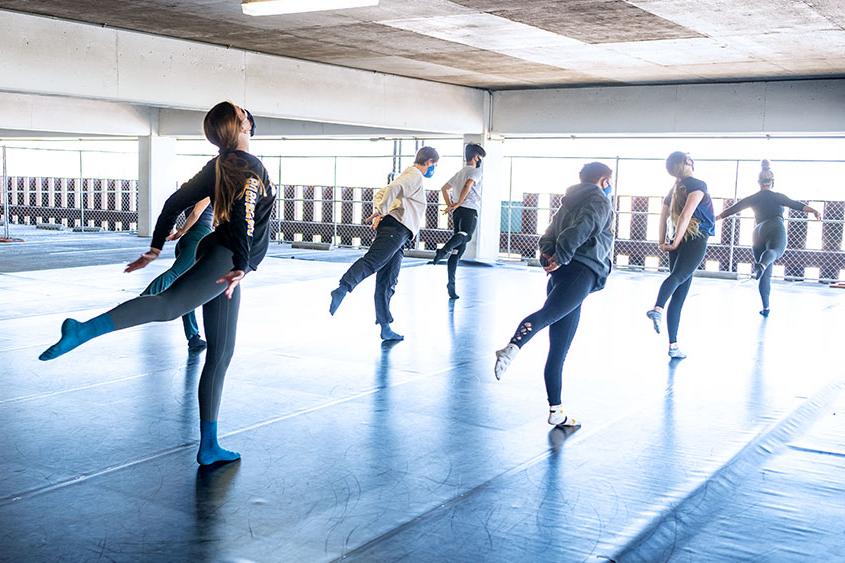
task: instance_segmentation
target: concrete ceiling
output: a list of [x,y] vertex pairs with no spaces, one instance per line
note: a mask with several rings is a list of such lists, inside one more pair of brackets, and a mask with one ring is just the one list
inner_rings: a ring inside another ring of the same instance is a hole
[[0,8],[227,46],[247,50],[467,86],[496,89],[608,84],[667,83],[845,76],[845,0],[382,0],[378,7],[282,16],[252,17],[242,15],[239,0],[122,0],[116,3],[99,0],[0,0]]

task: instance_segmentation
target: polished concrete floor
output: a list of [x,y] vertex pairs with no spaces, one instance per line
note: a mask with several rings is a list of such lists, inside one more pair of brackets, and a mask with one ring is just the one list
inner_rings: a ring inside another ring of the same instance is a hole
[[541,334],[524,349],[501,383],[492,376],[493,351],[505,344],[518,321],[543,301],[544,273],[519,267],[463,267],[459,273],[460,300],[450,303],[445,294],[445,269],[407,260],[394,302],[395,326],[408,340],[386,348],[373,325],[371,279],[350,295],[334,319],[327,314],[328,295],[348,261],[291,260],[288,255],[268,258],[245,283],[236,353],[226,381],[220,424],[223,445],[242,452],[241,463],[199,471],[194,460],[197,433],[196,387],[203,357],[187,354],[179,322],[146,326],[104,336],[55,361],[40,363],[36,355],[55,340],[64,317],[87,318],[139,292],[168,262],[128,275],[117,263],[0,273],[0,560],[5,561],[616,561],[833,561],[845,555],[845,292],[809,285],[775,284],[772,317],[761,319],[754,282],[695,279],[680,336],[689,359],[669,363],[663,336],[655,335],[644,315],[663,276],[615,272],[606,290],[589,297],[565,372],[564,401],[584,426],[570,433],[548,427],[542,371],[548,339]]

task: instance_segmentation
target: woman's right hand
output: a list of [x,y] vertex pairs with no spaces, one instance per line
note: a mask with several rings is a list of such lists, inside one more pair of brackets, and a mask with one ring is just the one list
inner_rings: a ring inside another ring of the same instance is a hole
[[672,245],[668,243],[664,242],[659,244],[659,249],[664,252],[668,252],[672,251]]
[[167,241],[175,241],[182,237],[185,233],[180,229],[176,229],[169,235],[166,238]]
[[153,249],[151,248],[148,252],[143,254],[137,259],[126,266],[124,273],[128,273],[145,267],[159,256],[161,250]]

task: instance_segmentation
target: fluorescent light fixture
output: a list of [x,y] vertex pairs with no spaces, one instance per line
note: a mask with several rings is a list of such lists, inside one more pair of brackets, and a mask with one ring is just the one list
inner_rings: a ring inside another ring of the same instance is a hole
[[259,16],[289,14],[346,9],[352,8],[378,6],[380,0],[254,0],[242,2],[242,10],[244,14],[252,16]]

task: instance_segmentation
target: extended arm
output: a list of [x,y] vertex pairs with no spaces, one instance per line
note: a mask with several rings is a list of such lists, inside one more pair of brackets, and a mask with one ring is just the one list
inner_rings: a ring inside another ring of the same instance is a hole
[[180,238],[195,225],[197,221],[201,216],[210,203],[210,198],[206,197],[195,205],[191,212],[188,216],[184,225],[173,233],[168,236],[166,240],[172,241]]
[[718,215],[716,217],[717,221],[723,219],[740,212],[745,209],[753,205],[754,199],[757,194],[744,198],[738,201],[724,210]]
[[178,214],[188,207],[196,204],[203,199],[213,195],[215,178],[215,159],[210,160],[195,176],[185,183],[167,199],[156,223],[149,252],[142,254],[139,258],[127,265],[124,272],[130,272],[143,268],[159,256],[166,239],[175,224]]
[[783,206],[810,214],[814,215],[817,220],[821,218],[821,213],[815,209],[801,202],[793,200],[782,194],[778,194],[778,202]]

